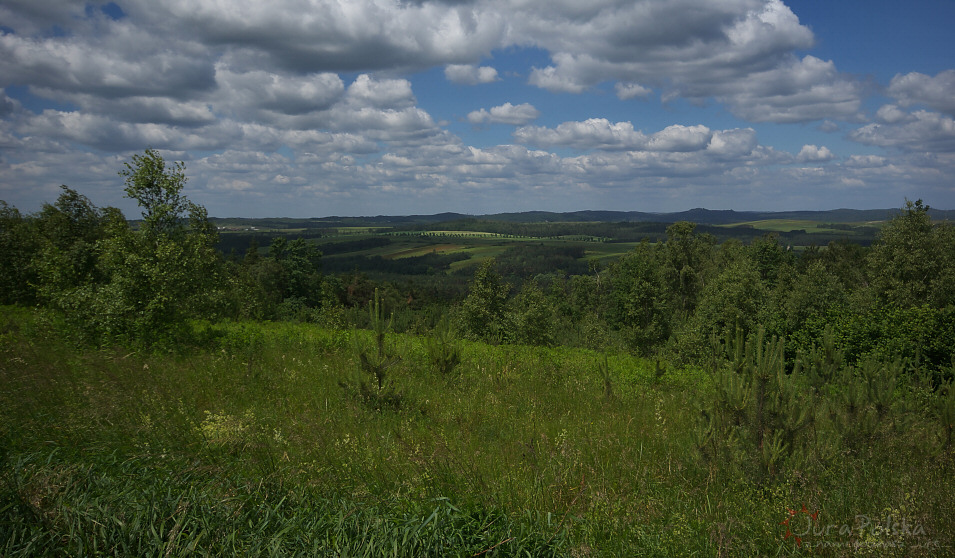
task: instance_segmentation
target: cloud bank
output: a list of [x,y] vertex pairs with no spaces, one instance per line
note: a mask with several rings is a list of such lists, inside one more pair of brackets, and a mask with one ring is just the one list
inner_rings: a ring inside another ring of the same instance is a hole
[[[903,183],[953,199],[951,181],[955,167],[955,70],[900,73],[881,89],[811,52],[817,42],[812,30],[782,0],[521,0],[295,0],[218,2],[211,0],[121,0],[103,5],[54,0],[11,0],[0,6],[0,198],[31,210],[54,197],[63,181],[84,189],[100,204],[122,204],[116,171],[129,155],[151,146],[188,163],[193,196],[215,214],[304,215],[547,208],[620,207],[631,199],[677,210],[674,204],[723,206],[743,198],[752,206],[802,199],[780,194],[792,188],[864,188],[898,201]],[[610,110],[611,101],[663,110],[682,103],[722,111],[713,121],[643,122]],[[761,142],[763,126],[813,124],[829,133],[846,128],[841,149],[823,145],[820,136],[782,149]],[[510,137],[490,136],[495,125],[513,126]],[[477,131],[454,128],[457,121]],[[873,104],[874,89],[884,98]]]

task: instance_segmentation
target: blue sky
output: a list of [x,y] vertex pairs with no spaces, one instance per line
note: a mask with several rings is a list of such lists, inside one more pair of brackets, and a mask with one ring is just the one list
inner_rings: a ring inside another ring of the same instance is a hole
[[314,216],[603,209],[668,212],[694,208],[768,210],[900,207],[908,197],[944,210],[955,206],[955,2],[861,0],[435,0],[235,0],[227,4],[213,0],[119,0],[105,4],[58,0],[5,0],[0,6],[0,199],[29,213],[56,199],[61,183],[73,187],[101,206],[116,206],[135,217],[118,172],[133,154],[155,147],[168,159],[185,161],[189,181],[186,194],[218,217]]

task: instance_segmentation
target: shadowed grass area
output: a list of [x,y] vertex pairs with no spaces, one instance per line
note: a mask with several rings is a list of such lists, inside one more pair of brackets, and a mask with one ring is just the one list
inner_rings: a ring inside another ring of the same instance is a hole
[[[702,371],[658,368],[656,363],[622,355],[604,355],[589,351],[460,343],[461,362],[450,374],[435,371],[422,338],[388,334],[384,349],[401,359],[388,372],[401,403],[377,410],[339,385],[361,372],[356,347],[372,345],[371,332],[326,330],[295,324],[224,324],[204,327],[205,346],[183,356],[78,350],[54,335],[28,311],[4,309],[0,329],[0,422],[2,477],[0,504],[0,554],[7,556],[82,555],[223,555],[438,556],[803,555],[937,555],[950,551],[955,527],[955,487],[951,449],[945,450],[932,393],[912,392],[882,420],[886,424],[854,442],[841,438],[767,476],[752,475],[747,455],[714,460],[702,456],[698,440],[701,402],[714,393],[710,377]],[[826,406],[815,416],[820,439],[835,436],[841,409]],[[886,516],[910,526],[907,533],[886,524]]]

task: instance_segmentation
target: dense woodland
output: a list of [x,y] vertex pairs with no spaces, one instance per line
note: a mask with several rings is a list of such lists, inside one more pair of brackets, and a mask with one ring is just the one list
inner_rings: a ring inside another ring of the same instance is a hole
[[[136,222],[64,185],[61,196],[32,215],[0,203],[0,555],[359,555],[363,556],[480,555],[798,555],[818,548],[822,555],[936,556],[955,546],[955,226],[933,220],[922,201],[908,201],[870,243],[844,239],[797,250],[775,234],[723,239],[689,221],[663,224],[618,259],[594,258],[582,244],[553,242],[555,234],[606,237],[635,225],[570,225],[458,222],[434,229],[527,236],[471,266],[468,254],[427,252],[394,260],[355,252],[386,247],[415,226],[345,240],[322,233],[236,235],[218,232],[203,208],[184,197],[185,169],[148,150],[124,165],[125,193],[143,209]],[[857,522],[880,513],[879,530]],[[821,516],[835,533],[812,531]],[[901,532],[891,518],[910,522]]]

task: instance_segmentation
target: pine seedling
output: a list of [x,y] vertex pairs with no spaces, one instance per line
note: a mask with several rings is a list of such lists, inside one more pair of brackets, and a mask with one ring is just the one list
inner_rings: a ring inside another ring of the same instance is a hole
[[834,381],[845,364],[844,352],[836,347],[834,334],[831,326],[827,326],[818,345],[814,343],[807,353],[800,351],[796,363],[796,371],[803,371],[813,389],[818,393],[827,385]]
[[604,389],[604,396],[605,400],[610,401],[614,399],[614,395],[612,379],[609,367],[609,357],[604,353],[603,359],[597,361],[597,371],[603,383]]
[[[365,403],[377,410],[381,410],[384,407],[399,408],[403,399],[403,395],[395,390],[387,375],[389,369],[400,361],[400,356],[390,355],[385,346],[385,338],[392,325],[393,315],[389,320],[385,320],[378,290],[376,289],[373,300],[369,302],[370,322],[374,339],[374,348],[370,351],[356,344],[360,367],[363,374],[354,385],[346,382],[339,383],[347,391],[352,393]],[[368,382],[372,378],[374,382]]]
[[435,370],[442,376],[450,376],[461,362],[461,348],[451,331],[450,324],[446,317],[441,319],[429,337],[425,337],[425,347],[429,361]]
[[948,454],[953,450],[953,431],[955,431],[955,383],[951,381],[940,387],[936,401],[936,408],[942,427],[945,452]]

